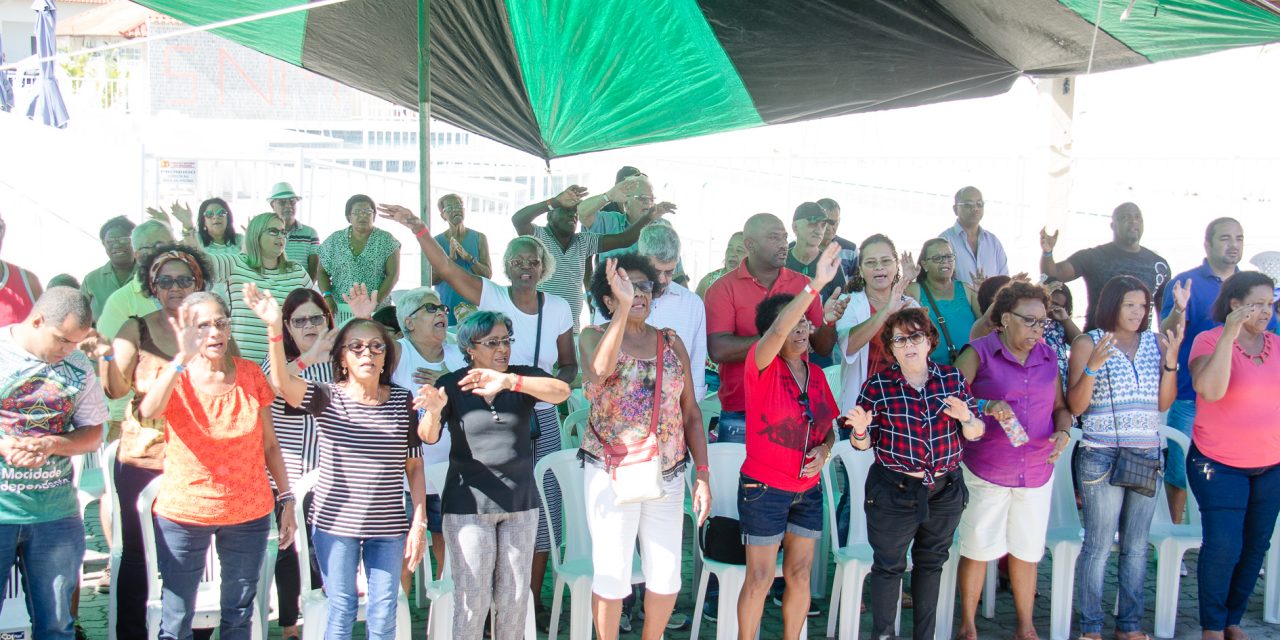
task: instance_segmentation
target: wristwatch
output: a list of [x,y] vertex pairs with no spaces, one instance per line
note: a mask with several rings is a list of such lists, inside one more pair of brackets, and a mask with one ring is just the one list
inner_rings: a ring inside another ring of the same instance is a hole
[[1162,367],[1163,371],[1168,372],[1177,372],[1179,369],[1179,365],[1175,365],[1175,366],[1171,368],[1162,362]]

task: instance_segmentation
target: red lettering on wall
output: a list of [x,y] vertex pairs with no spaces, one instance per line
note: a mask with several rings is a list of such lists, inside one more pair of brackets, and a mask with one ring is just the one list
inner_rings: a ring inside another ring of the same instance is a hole
[[[171,97],[166,100],[167,106],[195,106],[198,102],[198,89],[197,76],[195,72],[176,72],[171,65],[171,56],[175,51],[184,54],[194,53],[195,47],[187,45],[170,44],[163,49],[163,76],[166,81],[172,80],[177,81],[186,80],[190,85],[190,89],[187,93],[188,99],[178,99]],[[180,58],[187,56],[181,55]]]
[[218,50],[217,81],[219,93],[219,103],[224,104],[226,95],[225,78],[227,65],[231,66],[249,88],[253,90],[262,100],[267,107],[274,107],[274,83],[271,72],[267,73],[267,84],[266,91],[256,83],[225,47],[219,45]]

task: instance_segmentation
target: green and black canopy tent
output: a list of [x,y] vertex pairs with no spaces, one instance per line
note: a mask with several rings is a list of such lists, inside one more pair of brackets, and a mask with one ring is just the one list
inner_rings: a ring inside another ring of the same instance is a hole
[[[352,0],[215,30],[223,37],[413,110],[419,108],[419,52],[430,62],[430,116],[545,159],[750,127],[999,94],[1008,90],[1019,75],[1058,76],[1120,68],[1280,40],[1280,2],[1269,0],[651,0]],[[135,0],[194,26],[296,5],[300,0]],[[419,49],[419,5],[428,6],[430,48]]]

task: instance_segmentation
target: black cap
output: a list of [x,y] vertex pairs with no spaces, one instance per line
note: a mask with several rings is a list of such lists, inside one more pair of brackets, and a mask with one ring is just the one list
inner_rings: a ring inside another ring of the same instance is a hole
[[793,217],[793,221],[803,219],[812,219],[814,218],[827,219],[827,213],[820,205],[815,202],[803,202],[796,209]]
[[615,183],[621,182],[629,177],[636,176],[640,176],[644,175],[639,169],[631,166],[624,166],[617,171],[616,176]]

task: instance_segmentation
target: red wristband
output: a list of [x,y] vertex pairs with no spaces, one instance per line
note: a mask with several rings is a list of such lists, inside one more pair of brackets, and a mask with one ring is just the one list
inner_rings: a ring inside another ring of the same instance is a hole
[[709,472],[709,466],[707,465],[697,465],[695,468],[696,472]]
[[512,390],[515,392],[520,392],[522,387],[523,381],[523,376],[516,375],[516,379]]
[[813,288],[810,284],[805,284],[803,291],[817,297],[819,296],[819,292]]
[[413,235],[416,237],[420,238],[428,234],[430,230],[429,226],[425,226]]
[[308,365],[303,361],[301,357],[294,361],[294,365],[295,364],[300,374],[305,371]]
[[268,337],[268,343],[282,342],[284,338],[283,333],[277,335]]

